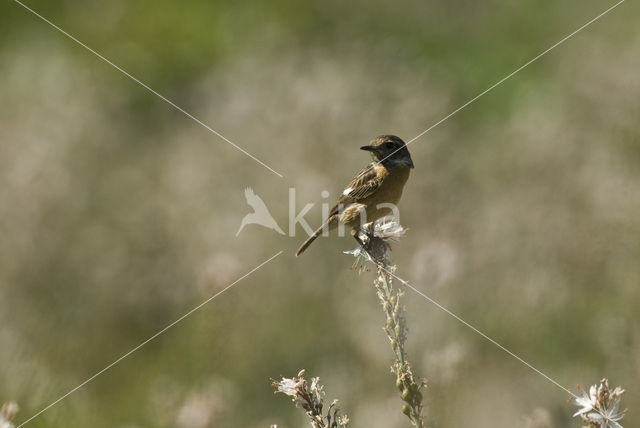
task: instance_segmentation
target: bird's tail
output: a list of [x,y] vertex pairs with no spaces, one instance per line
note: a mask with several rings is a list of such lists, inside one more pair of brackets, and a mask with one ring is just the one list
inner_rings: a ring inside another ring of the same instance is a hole
[[296,253],[296,257],[303,253],[307,248],[316,238],[322,234],[323,230],[329,226],[330,222],[335,219],[330,217],[325,223],[321,226],[306,240],[303,243],[299,248]]

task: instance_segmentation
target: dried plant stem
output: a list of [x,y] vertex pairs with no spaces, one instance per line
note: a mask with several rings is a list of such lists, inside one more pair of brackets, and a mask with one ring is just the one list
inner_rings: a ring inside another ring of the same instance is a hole
[[415,427],[424,428],[422,413],[422,394],[420,390],[427,384],[423,379],[416,380],[414,376],[409,362],[406,355],[405,347],[408,329],[406,323],[405,308],[401,305],[400,300],[403,294],[401,290],[393,287],[392,277],[388,272],[395,271],[395,266],[387,266],[383,264],[378,264],[378,274],[374,282],[380,302],[386,317],[386,323],[384,330],[388,337],[395,356],[395,360],[391,367],[392,372],[396,375],[396,385],[401,392],[401,397],[405,402],[401,410],[407,416]]

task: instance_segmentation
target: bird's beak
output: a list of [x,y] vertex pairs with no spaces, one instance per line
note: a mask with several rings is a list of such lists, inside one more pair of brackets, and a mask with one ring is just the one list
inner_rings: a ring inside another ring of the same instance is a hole
[[373,152],[376,151],[376,147],[369,145],[364,146],[360,147],[361,151],[362,150]]

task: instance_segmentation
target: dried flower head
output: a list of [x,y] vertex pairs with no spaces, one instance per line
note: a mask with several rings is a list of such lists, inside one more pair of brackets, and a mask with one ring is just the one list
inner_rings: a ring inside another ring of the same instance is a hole
[[388,242],[397,242],[406,234],[406,229],[394,219],[382,218],[363,227],[353,234],[355,239],[361,244],[357,248],[343,253],[353,255],[356,259],[353,267],[359,274],[366,269],[367,262],[372,262],[379,265],[387,263],[390,259],[389,254],[390,247]]
[[373,223],[374,231],[374,236],[390,241],[395,242],[399,242],[400,238],[404,237],[406,233],[406,228],[400,224],[394,219],[388,220],[390,219],[383,218]]
[[624,416],[626,410],[619,411],[621,397],[624,392],[623,388],[617,387],[613,390],[610,390],[607,378],[601,380],[599,385],[592,385],[589,389],[588,394],[585,390],[580,390],[581,396],[575,398],[575,404],[581,407],[573,416],[580,416],[584,422],[588,423],[588,427],[611,428],[623,428],[619,422]]
[[311,425],[315,428],[327,428],[331,427],[342,428],[347,426],[349,420],[347,416],[339,415],[338,400],[334,400],[327,411],[326,416],[322,414],[323,408],[324,387],[319,382],[319,377],[312,378],[310,383],[304,378],[305,370],[303,369],[294,378],[288,378],[282,377],[280,381],[273,381],[272,386],[276,387],[275,393],[283,393],[291,397],[296,406],[304,409],[310,419]]
[[368,271],[367,262],[373,262],[372,258],[371,258],[367,252],[362,246],[358,246],[354,250],[344,251],[345,254],[350,254],[355,257],[355,261],[351,268],[360,274],[364,271]]

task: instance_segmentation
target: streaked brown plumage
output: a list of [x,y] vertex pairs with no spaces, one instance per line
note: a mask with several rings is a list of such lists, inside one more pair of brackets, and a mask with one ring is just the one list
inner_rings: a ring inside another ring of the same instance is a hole
[[[391,213],[391,207],[380,207],[379,204],[397,204],[401,197],[404,186],[410,175],[410,171],[414,166],[406,145],[399,137],[391,135],[383,135],[372,140],[370,144],[360,148],[371,152],[374,161],[359,172],[349,184],[338,200],[336,205],[331,209],[328,217],[324,224],[320,227],[301,245],[296,254],[300,255],[325,229],[330,230],[336,228],[339,223],[352,228],[357,228],[366,223],[372,222]],[[366,221],[361,222],[361,212],[366,212]]]

